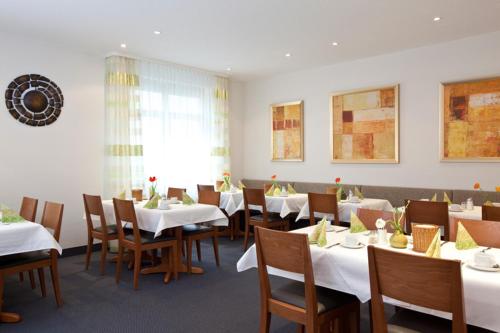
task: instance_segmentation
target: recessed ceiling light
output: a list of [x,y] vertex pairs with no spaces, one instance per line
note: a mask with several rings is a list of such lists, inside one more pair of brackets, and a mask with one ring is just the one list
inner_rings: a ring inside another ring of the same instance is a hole
[[434,17],[433,20],[435,22],[437,22],[441,20],[441,17]]
[[227,67],[226,69],[227,71],[231,71],[233,69],[231,67]]
[[337,42],[332,42],[333,47],[334,46],[338,46],[340,44]]
[[285,57],[291,57],[291,53],[287,53],[286,52]]
[[162,33],[160,31],[156,30],[152,32],[156,35],[160,35]]
[[121,48],[125,48],[128,46],[124,43],[123,43],[121,44],[120,45]]

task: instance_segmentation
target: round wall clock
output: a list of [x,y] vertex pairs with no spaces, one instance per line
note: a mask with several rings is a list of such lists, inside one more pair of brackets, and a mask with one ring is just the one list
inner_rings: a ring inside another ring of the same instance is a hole
[[49,125],[56,121],[60,114],[63,106],[64,100],[61,90],[53,81],[44,76],[36,74],[26,74],[18,77],[10,83],[5,93],[5,99],[7,108],[12,116],[20,122],[32,126],[44,126]]

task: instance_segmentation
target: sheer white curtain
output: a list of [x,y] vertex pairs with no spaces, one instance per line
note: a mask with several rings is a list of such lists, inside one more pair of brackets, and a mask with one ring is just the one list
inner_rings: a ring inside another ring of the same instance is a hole
[[139,83],[136,93],[139,107],[140,119],[140,138],[142,146],[142,158],[143,174],[132,180],[133,184],[139,183],[147,189],[147,177],[155,175],[158,179],[158,189],[161,193],[168,187],[186,187],[191,194],[196,194],[196,184],[200,183],[213,184],[225,170],[229,170],[229,145],[227,80],[206,72],[195,69],[140,60],[134,60]]

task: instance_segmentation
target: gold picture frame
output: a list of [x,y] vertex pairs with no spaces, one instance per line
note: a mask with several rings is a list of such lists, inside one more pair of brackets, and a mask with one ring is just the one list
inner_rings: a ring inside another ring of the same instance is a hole
[[500,77],[487,78],[450,82],[440,83],[439,111],[440,161],[445,162],[500,162]]
[[359,89],[331,93],[330,98],[330,150],[332,163],[352,163],[395,164],[399,163],[399,84]]
[[303,100],[289,102],[272,104],[270,107],[271,125],[271,161],[300,162],[304,160],[304,143],[303,110]]

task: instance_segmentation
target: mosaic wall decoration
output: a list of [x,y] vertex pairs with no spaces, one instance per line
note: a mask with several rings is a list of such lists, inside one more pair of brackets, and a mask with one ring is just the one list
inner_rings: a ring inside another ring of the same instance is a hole
[[49,125],[56,121],[60,114],[63,106],[64,100],[61,90],[55,83],[46,77],[36,74],[26,74],[18,77],[9,84],[5,94],[6,105],[9,112],[15,119],[22,123],[32,126],[44,126]]
[[288,102],[290,103],[275,104],[271,105],[272,129],[272,161],[303,161],[303,102],[301,101]]
[[442,84],[441,95],[441,159],[447,161],[500,161],[500,78],[493,78],[481,80]]
[[331,124],[332,128],[331,135],[332,162],[339,163],[399,163],[399,125],[398,118],[399,110],[398,95],[399,85],[386,87],[351,91],[331,94]]

